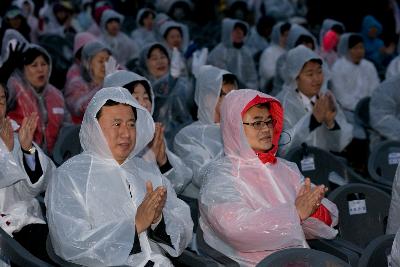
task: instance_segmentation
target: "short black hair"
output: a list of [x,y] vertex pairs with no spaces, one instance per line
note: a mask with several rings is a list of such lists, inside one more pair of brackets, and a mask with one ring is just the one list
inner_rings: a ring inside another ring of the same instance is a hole
[[146,92],[149,96],[150,100],[150,102],[152,102],[151,95],[150,85],[146,81],[142,80],[137,80],[139,81],[134,81],[124,85],[122,87],[126,89],[132,94],[134,93],[134,88],[139,84],[140,84],[145,88]]
[[291,29],[291,24],[287,22],[283,24],[280,26],[280,34],[283,34]]
[[120,25],[121,23],[121,22],[119,18],[110,18],[110,19],[106,21],[106,25],[111,22],[115,21],[119,23]]
[[34,60],[40,56],[42,56],[48,65],[49,63],[50,65],[50,60],[49,56],[45,52],[40,49],[36,47],[29,47],[23,54],[23,63],[24,65],[28,65],[32,64]]
[[[129,104],[125,104],[123,103],[117,102],[113,100],[108,99],[105,103],[96,114],[96,118],[97,120],[101,117],[102,113],[102,108],[106,106],[115,106],[120,104],[124,105],[128,105]],[[137,113],[136,108],[133,108],[135,107],[129,105],[132,108],[134,115],[136,121],[137,118]]]
[[143,27],[143,22],[145,18],[146,18],[150,15],[152,15],[154,20],[155,16],[154,12],[150,10],[147,10],[143,12],[138,21],[139,25],[142,25]]
[[344,27],[342,25],[338,24],[334,24],[331,28],[331,30],[338,34],[343,34],[344,32]]
[[299,46],[298,45],[311,43],[314,51],[315,47],[314,41],[312,37],[308,35],[302,34],[302,36],[301,34],[295,43],[295,47]]
[[318,58],[314,58],[310,60],[305,63],[312,62],[317,63],[322,66],[323,65],[323,61],[320,59]]
[[225,74],[222,76],[223,80],[223,84],[230,84],[237,85],[237,79],[235,75],[231,74],[227,73],[229,74]]
[[363,39],[361,35],[357,34],[354,34],[350,35],[350,36],[348,40],[348,49],[350,49],[357,45],[357,44],[362,43],[363,43]]
[[160,49],[163,54],[168,58],[168,62],[170,60],[169,58],[169,54],[165,47],[162,45],[158,43],[157,43],[153,45],[149,48],[149,49],[146,56],[146,59],[149,59],[151,54],[153,50],[158,49]]
[[233,29],[240,28],[243,32],[246,37],[247,34],[247,28],[245,24],[241,22],[238,22],[234,25]]
[[178,30],[181,36],[182,37],[183,37],[183,33],[181,28],[176,26],[175,26],[168,28],[164,34],[163,36],[165,40],[166,39],[170,31],[174,29]]

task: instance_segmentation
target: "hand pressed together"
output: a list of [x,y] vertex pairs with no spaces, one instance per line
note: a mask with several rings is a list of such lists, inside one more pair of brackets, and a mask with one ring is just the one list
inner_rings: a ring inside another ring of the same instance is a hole
[[313,214],[319,206],[323,198],[325,193],[328,189],[323,185],[316,186],[312,188],[310,179],[306,178],[304,184],[299,191],[295,203],[295,205],[301,221],[305,220]]

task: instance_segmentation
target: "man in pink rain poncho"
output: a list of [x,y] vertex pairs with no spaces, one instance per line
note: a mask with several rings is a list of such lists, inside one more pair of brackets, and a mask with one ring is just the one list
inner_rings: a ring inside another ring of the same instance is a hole
[[275,157],[278,147],[278,143],[283,125],[283,110],[279,101],[270,96],[254,90],[243,89],[230,92],[225,98],[221,107],[221,129],[224,146],[224,157],[209,164],[205,173],[199,199],[201,217],[200,222],[206,243],[238,262],[243,266],[254,266],[265,257],[278,250],[293,247],[308,247],[306,238],[314,238],[318,237],[330,239],[334,238],[338,232],[332,228],[338,222],[338,211],[335,205],[323,197],[326,190],[325,186],[312,186],[308,178],[304,180],[296,165],[283,159]]

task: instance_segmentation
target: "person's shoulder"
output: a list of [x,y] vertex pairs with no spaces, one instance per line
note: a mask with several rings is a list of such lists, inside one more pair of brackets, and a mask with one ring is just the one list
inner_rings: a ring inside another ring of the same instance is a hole
[[81,153],[79,154],[74,156],[70,158],[57,168],[57,171],[61,173],[64,172],[68,173],[72,170],[82,170],[87,169],[90,167],[88,163],[92,160],[90,155],[89,155],[85,153]]

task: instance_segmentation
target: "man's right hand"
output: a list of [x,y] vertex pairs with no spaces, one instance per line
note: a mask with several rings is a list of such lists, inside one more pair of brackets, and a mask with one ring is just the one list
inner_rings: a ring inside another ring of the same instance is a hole
[[0,119],[0,137],[3,141],[10,152],[13,150],[14,144],[13,130],[10,119],[8,118],[4,118]]
[[148,229],[153,222],[157,220],[160,215],[159,212],[163,207],[165,203],[164,198],[166,194],[164,187],[158,187],[154,190],[151,182],[147,180],[146,185],[146,191],[147,191],[142,203],[139,206],[137,210],[135,220],[136,230],[138,234]]

